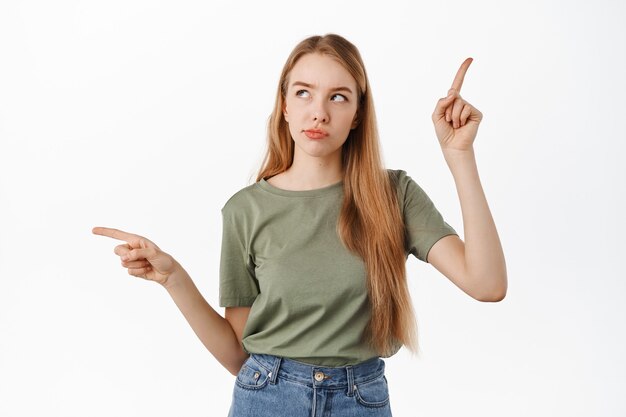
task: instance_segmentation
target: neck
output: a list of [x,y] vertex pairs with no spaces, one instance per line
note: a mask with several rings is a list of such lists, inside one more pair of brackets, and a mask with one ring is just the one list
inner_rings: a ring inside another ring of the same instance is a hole
[[320,188],[337,183],[343,179],[341,160],[341,149],[334,153],[323,157],[313,157],[302,152],[295,148],[293,164],[285,172],[291,186],[296,189],[300,189],[304,190]]

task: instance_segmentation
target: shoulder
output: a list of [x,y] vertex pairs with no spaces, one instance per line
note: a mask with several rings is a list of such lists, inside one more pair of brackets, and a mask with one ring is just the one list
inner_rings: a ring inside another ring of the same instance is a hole
[[405,170],[397,169],[386,169],[389,175],[399,194],[404,197],[407,192],[423,191],[417,183]]
[[430,198],[424,189],[404,170],[396,170],[388,169],[392,182],[395,186],[400,204],[405,208],[415,206],[422,206],[430,202]]
[[224,216],[231,216],[244,213],[253,205],[254,200],[258,198],[258,184],[256,182],[241,189],[228,198],[221,210]]
[[399,185],[405,185],[409,182],[413,181],[413,180],[405,170],[399,169],[387,169],[387,171],[391,178],[396,181]]

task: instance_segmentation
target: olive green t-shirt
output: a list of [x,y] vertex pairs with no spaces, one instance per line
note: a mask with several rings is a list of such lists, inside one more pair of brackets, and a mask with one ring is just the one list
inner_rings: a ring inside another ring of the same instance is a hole
[[[242,344],[246,353],[264,353],[286,357],[313,365],[335,367],[355,364],[379,355],[367,345],[363,337],[370,313],[366,283],[366,272],[363,260],[344,247],[336,231],[336,226],[343,198],[343,182],[318,189],[302,191],[282,190],[263,179],[233,194],[222,209],[223,228],[220,269],[219,303],[221,307],[252,306],[243,334]],[[387,170],[397,178],[397,191],[406,226],[406,257],[410,253],[424,262],[432,245],[446,235],[457,234],[444,220],[426,193],[403,170]]]

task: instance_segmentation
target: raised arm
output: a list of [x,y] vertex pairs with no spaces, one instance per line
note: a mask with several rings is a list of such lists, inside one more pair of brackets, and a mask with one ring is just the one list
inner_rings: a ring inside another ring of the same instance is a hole
[[498,234],[479,178],[473,145],[483,114],[459,96],[466,71],[473,60],[469,58],[463,62],[457,73],[447,96],[439,100],[432,117],[438,139],[447,164],[453,176],[461,205],[465,243],[457,236],[447,236],[439,240],[431,249],[427,261],[469,295],[480,301],[500,301],[505,297],[507,289],[507,273],[504,255]]

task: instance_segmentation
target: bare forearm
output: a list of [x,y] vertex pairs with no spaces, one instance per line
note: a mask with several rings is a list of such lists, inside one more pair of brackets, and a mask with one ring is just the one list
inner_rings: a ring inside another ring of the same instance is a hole
[[507,288],[507,276],[505,260],[500,240],[480,180],[473,149],[469,151],[444,151],[444,156],[454,178],[460,202],[463,220],[465,244],[465,260],[468,279],[477,287],[490,294],[495,294],[494,299],[503,298]]
[[236,374],[247,355],[239,343],[235,333],[229,322],[211,307],[201,294],[186,271],[180,266],[173,275],[168,278],[168,282],[164,286],[198,337],[204,345],[223,366],[233,374]]

